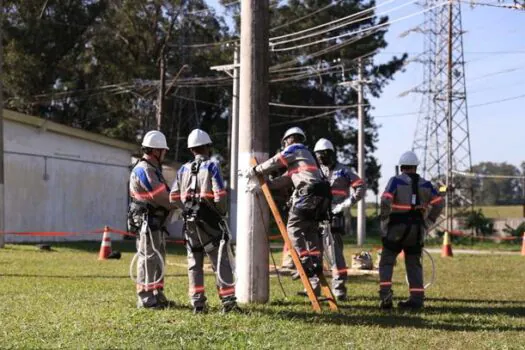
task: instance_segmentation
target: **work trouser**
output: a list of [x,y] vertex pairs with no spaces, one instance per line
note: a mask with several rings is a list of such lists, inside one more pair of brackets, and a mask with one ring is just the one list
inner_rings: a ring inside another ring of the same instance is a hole
[[332,273],[332,291],[336,297],[342,297],[347,295],[346,283],[347,279],[347,267],[344,255],[344,248],[342,236],[341,234],[332,232],[333,241],[331,240],[328,234],[322,234],[322,251],[326,254]]
[[409,285],[410,299],[422,304],[424,299],[424,288],[423,273],[421,261],[423,242],[422,238],[421,225],[409,225],[400,224],[392,225],[388,230],[387,235],[383,237],[383,247],[379,264],[380,290],[380,297],[383,299],[387,298],[391,293],[394,264],[399,253],[403,250],[405,257],[405,264]]
[[235,292],[233,271],[226,248],[222,253],[221,262],[218,261],[219,249],[219,244],[222,234],[220,230],[215,229],[203,221],[195,219],[194,221],[187,221],[185,233],[187,241],[188,276],[189,278],[189,295],[191,303],[195,307],[204,306],[206,302],[203,265],[205,255],[207,255],[211,262],[213,270],[216,274],[219,270],[222,281],[216,275],[216,285],[218,289],[219,296],[223,304],[235,301]]
[[163,291],[164,285],[164,278],[160,279],[165,267],[164,265],[166,256],[166,245],[164,233],[161,229],[157,230],[150,230],[151,234],[146,230],[142,230],[137,238],[136,247],[138,253],[137,272],[137,284],[136,286],[139,303],[143,306],[150,307],[166,301]]
[[288,217],[287,230],[288,234],[292,242],[293,248],[297,251],[304,269],[306,273],[310,275],[310,282],[317,295],[320,292],[319,285],[319,279],[314,272],[322,272],[321,246],[319,234],[319,223],[312,219],[301,218],[292,210],[291,210]]

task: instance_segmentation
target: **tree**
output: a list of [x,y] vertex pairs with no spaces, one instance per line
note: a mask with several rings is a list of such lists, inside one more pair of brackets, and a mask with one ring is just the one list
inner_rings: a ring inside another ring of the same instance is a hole
[[[522,191],[523,181],[518,178],[514,179],[510,178],[487,178],[479,177],[475,179],[468,181],[469,185],[474,187],[474,200],[476,204],[485,205],[519,204],[522,200]],[[516,166],[506,163],[482,162],[472,167],[472,172],[478,174],[487,175],[519,176],[523,174]]]

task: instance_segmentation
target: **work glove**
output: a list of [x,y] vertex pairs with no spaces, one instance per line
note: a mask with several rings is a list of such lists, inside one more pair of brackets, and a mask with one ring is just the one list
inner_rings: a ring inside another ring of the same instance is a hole
[[246,192],[255,193],[253,194],[258,193],[261,191],[261,187],[259,181],[254,177],[248,179],[246,187]]
[[339,204],[335,206],[332,210],[332,214],[336,215],[342,212],[346,209],[351,207],[354,203],[355,201],[354,197],[350,197],[346,199],[346,200]]
[[251,168],[242,169],[238,171],[239,176],[244,177],[249,179],[254,178],[258,175],[257,174],[255,170],[255,167],[249,167]]

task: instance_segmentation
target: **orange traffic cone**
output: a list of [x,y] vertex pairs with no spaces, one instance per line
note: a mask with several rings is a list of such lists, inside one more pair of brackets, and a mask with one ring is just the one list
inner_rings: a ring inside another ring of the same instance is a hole
[[521,255],[524,256],[525,256],[525,232],[523,232],[523,239],[521,245]]
[[441,253],[441,257],[453,257],[452,247],[450,241],[449,233],[447,232],[445,232],[443,240],[442,250]]
[[99,254],[98,260],[106,260],[108,257],[112,252],[111,245],[111,241],[109,229],[106,225],[104,228],[103,236],[100,249]]

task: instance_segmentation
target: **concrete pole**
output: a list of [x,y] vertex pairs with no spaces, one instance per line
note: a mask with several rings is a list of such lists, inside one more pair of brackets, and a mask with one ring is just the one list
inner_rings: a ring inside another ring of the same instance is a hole
[[[268,50],[269,30],[269,0],[241,0],[240,94],[239,141],[239,169],[245,169],[250,167],[250,158],[256,156],[259,162],[268,159],[269,122],[268,115],[269,110],[268,79],[269,54]],[[236,295],[240,303],[264,303],[268,301],[269,295],[269,254],[266,228],[264,224],[268,224],[268,210],[262,195],[257,196],[246,192],[246,182],[243,178],[238,184],[237,250],[237,278]]]
[[[358,87],[357,91],[358,95],[358,122],[359,126],[358,133],[358,174],[360,178],[365,179],[365,159],[364,140],[365,136],[364,127],[364,117],[363,90],[364,81],[363,76],[363,66],[362,59],[358,59]],[[362,246],[364,243],[366,235],[366,196],[362,200],[358,202],[357,223],[357,242],[358,246]]]
[[4,143],[3,120],[3,82],[1,78],[3,71],[3,47],[2,43],[3,29],[2,27],[4,10],[3,9],[3,0],[0,0],[0,248],[3,248],[5,243],[3,232],[4,232],[5,225],[4,221],[5,217],[4,184]]
[[160,84],[158,94],[158,106],[156,116],[156,129],[161,131],[162,124],[162,120],[164,113],[164,107],[165,85],[165,77],[166,79],[165,69],[166,61],[164,55],[164,50],[162,50],[160,60]]
[[447,89],[447,145],[446,149],[447,153],[446,185],[445,209],[446,223],[446,231],[450,233],[453,227],[452,196],[451,188],[452,186],[452,171],[453,163],[452,165],[453,145],[452,147],[453,137],[452,133],[453,129],[452,121],[453,123],[453,96],[452,92],[453,86],[453,79],[452,75],[453,63],[453,46],[452,42],[453,38],[453,7],[452,0],[449,0],[448,9],[448,59],[447,66],[448,70]]
[[239,125],[239,63],[239,46],[235,43],[234,52],[233,84],[232,99],[232,114],[230,142],[230,206],[229,210],[230,218],[230,223],[229,221],[231,231],[236,237],[237,231],[237,200],[238,166],[238,153],[239,149],[238,145]]

